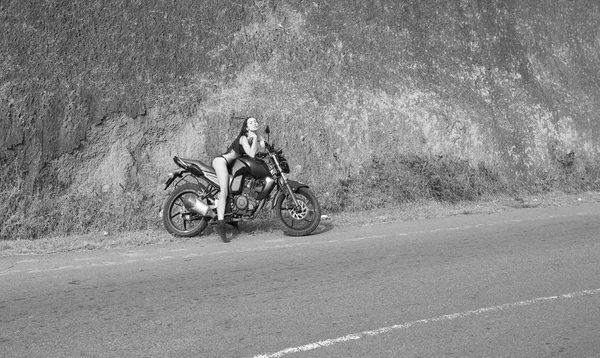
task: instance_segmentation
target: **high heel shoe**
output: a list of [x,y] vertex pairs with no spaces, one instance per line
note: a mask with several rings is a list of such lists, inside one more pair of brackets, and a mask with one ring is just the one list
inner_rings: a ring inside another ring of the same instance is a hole
[[225,222],[224,220],[218,220],[218,222],[214,229],[215,232],[220,236],[221,240],[225,243],[229,243],[230,241],[230,239],[226,237]]

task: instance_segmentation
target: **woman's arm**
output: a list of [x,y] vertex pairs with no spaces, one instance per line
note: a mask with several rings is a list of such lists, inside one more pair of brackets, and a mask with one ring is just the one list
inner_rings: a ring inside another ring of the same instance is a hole
[[244,149],[244,150],[248,156],[253,157],[255,156],[258,151],[258,138],[254,137],[253,136],[252,144],[250,144],[247,137],[243,135],[240,139],[240,143]]

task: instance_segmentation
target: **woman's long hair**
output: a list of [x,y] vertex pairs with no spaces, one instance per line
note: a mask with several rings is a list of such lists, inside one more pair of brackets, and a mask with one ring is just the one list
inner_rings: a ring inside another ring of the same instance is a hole
[[232,148],[236,153],[240,153],[240,139],[242,136],[246,136],[248,133],[248,129],[247,124],[248,120],[253,117],[244,117],[244,122],[243,120],[242,126],[238,135],[231,144],[227,150],[229,152]]
[[239,138],[244,135],[247,135],[248,131],[248,120],[253,117],[246,117],[243,122],[241,127],[240,130],[238,137]]

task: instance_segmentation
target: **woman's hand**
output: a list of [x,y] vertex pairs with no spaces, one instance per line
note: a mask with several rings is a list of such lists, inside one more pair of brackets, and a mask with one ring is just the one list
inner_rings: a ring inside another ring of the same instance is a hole
[[258,138],[256,133],[252,132],[248,132],[247,136],[242,136],[240,139],[240,143],[243,147],[246,154],[251,157],[254,157],[258,150]]

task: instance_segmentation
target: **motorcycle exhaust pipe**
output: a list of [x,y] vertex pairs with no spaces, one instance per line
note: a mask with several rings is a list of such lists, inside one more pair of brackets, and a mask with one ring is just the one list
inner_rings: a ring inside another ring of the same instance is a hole
[[186,196],[188,197],[183,198],[183,202],[186,209],[199,215],[213,218],[216,216],[209,206],[200,200],[195,197],[191,196]]

